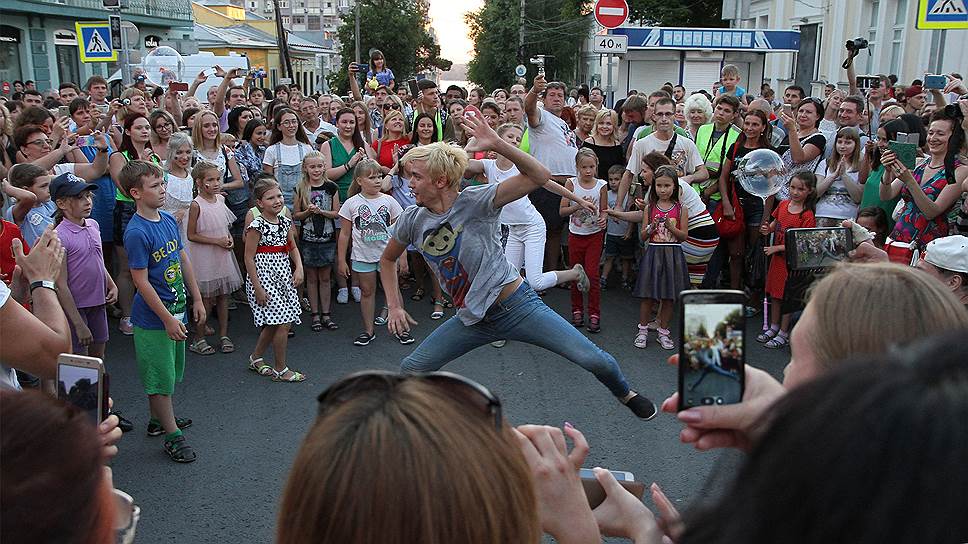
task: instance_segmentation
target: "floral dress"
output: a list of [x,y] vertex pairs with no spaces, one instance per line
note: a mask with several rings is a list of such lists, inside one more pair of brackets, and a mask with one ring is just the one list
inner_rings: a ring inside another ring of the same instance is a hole
[[293,285],[293,277],[289,254],[288,237],[293,222],[289,217],[278,216],[278,223],[272,223],[263,216],[258,216],[250,223],[246,230],[253,229],[259,232],[260,239],[254,260],[259,281],[267,296],[267,303],[263,307],[256,303],[254,288],[250,279],[246,278],[246,292],[255,325],[259,327],[266,325],[299,324],[301,309],[297,290]]
[[[889,238],[895,242],[908,243],[914,242],[921,250],[929,241],[949,235],[949,219],[946,210],[933,219],[928,219],[915,203],[909,188],[905,185],[900,192],[900,196],[904,204],[902,211]],[[923,161],[911,173],[919,183],[922,190],[930,200],[935,201],[943,190],[948,185],[944,169],[938,170],[927,182],[923,181],[924,171],[928,161]],[[961,165],[960,161],[955,161],[955,168]]]

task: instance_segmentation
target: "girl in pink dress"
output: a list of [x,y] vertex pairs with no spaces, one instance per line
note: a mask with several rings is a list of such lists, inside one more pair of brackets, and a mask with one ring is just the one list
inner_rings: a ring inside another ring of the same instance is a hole
[[[199,288],[209,315],[214,304],[219,322],[219,350],[223,353],[231,353],[236,349],[227,334],[228,320],[228,296],[242,285],[242,280],[239,268],[233,252],[234,243],[230,231],[230,226],[235,220],[235,215],[226,205],[221,190],[222,175],[217,165],[206,161],[199,161],[191,171],[199,195],[190,204],[187,232],[188,244]],[[206,321],[201,321],[196,324],[195,341],[189,346],[189,350],[200,355],[212,355],[217,350],[206,342]]]

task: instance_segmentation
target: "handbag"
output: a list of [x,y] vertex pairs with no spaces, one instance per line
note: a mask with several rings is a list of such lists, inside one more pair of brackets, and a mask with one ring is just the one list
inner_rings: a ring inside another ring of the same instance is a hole
[[[732,219],[725,216],[723,210],[724,207],[722,203],[713,211],[712,216],[714,223],[715,223],[721,239],[731,239],[741,235],[745,227],[745,222],[743,209],[738,197],[735,185],[735,181],[730,180],[730,200],[733,204],[734,210],[734,215]],[[735,149],[734,147],[733,159],[735,160]]]

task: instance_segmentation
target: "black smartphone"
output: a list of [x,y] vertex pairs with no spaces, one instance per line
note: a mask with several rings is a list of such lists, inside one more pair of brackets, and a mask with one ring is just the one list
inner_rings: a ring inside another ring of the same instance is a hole
[[108,407],[108,401],[107,382],[102,360],[98,358],[69,354],[61,354],[58,358],[57,381],[58,398],[69,402],[87,413],[94,424],[98,423],[107,417]]
[[679,410],[704,405],[738,404],[742,399],[744,389],[745,341],[745,324],[744,306],[748,297],[742,291],[728,290],[688,290],[679,294],[679,312],[681,336],[679,353],[678,378]]
[[[584,468],[580,468],[579,474],[583,488],[590,506],[593,509],[600,505],[606,498],[606,492],[596,478],[592,469]],[[616,479],[620,485],[635,496],[636,498],[641,499],[645,490],[645,484],[642,482],[635,482],[633,473],[626,471],[609,471]]]
[[410,95],[412,98],[417,99],[419,96],[419,91],[416,79],[409,79],[407,83]]
[[831,267],[847,260],[848,252],[854,248],[851,229],[843,227],[826,227],[822,228],[796,228],[788,229],[785,234],[785,251],[788,270],[801,270]]

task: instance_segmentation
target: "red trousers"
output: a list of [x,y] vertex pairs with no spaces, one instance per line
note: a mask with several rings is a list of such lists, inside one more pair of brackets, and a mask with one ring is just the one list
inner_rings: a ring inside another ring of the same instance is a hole
[[[573,266],[579,263],[583,266],[590,282],[588,306],[588,315],[600,317],[600,276],[599,267],[604,244],[605,230],[601,230],[597,233],[589,235],[581,235],[570,233],[568,240],[569,264]],[[583,312],[583,293],[577,289],[577,282],[572,284],[571,291],[571,298],[572,312]]]

